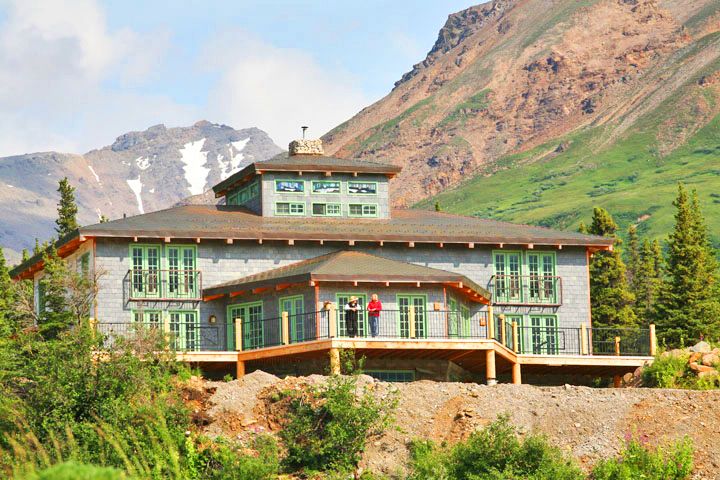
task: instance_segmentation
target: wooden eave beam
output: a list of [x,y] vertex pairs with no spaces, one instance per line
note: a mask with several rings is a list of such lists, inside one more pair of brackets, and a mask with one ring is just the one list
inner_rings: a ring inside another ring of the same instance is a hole
[[206,302],[212,301],[223,297],[225,295],[223,294],[217,294],[215,295],[211,295],[203,297],[203,301]]

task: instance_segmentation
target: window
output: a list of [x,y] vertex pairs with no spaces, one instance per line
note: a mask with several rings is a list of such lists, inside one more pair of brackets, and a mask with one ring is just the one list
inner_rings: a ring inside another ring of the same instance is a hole
[[349,210],[348,212],[350,216],[361,217],[373,217],[377,216],[377,205],[373,204],[349,204]]
[[157,328],[162,328],[162,312],[158,310],[133,310],[133,319],[135,323],[140,324],[146,327]]
[[86,280],[89,276],[90,266],[90,252],[84,254],[79,258],[78,262],[78,266],[79,272]]
[[166,246],[167,270],[167,281],[165,297],[170,298],[197,298],[197,279],[198,273],[196,269],[196,246],[174,246]]
[[316,216],[341,216],[341,205],[338,203],[312,203],[312,214]]
[[531,315],[530,318],[531,353],[536,354],[545,354],[553,355],[559,353],[559,331],[557,325],[557,317],[553,315]]
[[250,184],[245,186],[234,191],[228,195],[226,201],[227,205],[242,205],[246,203],[259,195],[259,183],[256,181],[254,181]]
[[557,302],[557,279],[555,276],[555,270],[556,258],[554,252],[528,252],[527,255],[529,279],[529,292],[530,302],[535,303],[547,303],[552,304]]
[[300,180],[275,180],[275,191],[279,193],[304,193],[304,189],[305,185],[304,181]]
[[[266,334],[273,335],[278,338],[280,333],[280,321],[268,322],[268,326],[275,330],[269,332],[265,332],[266,323],[263,318],[263,306],[262,302],[253,302],[236,305],[232,305],[228,307],[228,317],[231,322],[228,326],[228,339],[229,347],[235,348],[235,321],[240,322],[242,335],[242,345],[240,350],[247,350],[260,348],[267,346],[265,338]],[[271,342],[270,345],[277,345],[279,342]]]
[[499,302],[517,302],[522,300],[521,281],[521,252],[497,252],[493,252],[495,275],[495,300]]
[[276,215],[305,215],[305,203],[281,202],[275,203],[275,209]]
[[161,247],[158,245],[149,245],[133,244],[130,246],[131,268],[131,296],[135,298],[160,298],[160,265]]
[[364,373],[380,381],[391,382],[410,382],[415,381],[415,371],[411,370],[365,370]]
[[377,195],[377,182],[348,182],[348,193],[355,195]]
[[312,181],[311,190],[313,194],[337,194],[341,193],[341,183],[338,181]]
[[197,312],[193,310],[181,310],[179,311],[173,311],[169,312],[170,320],[170,331],[172,335],[172,346],[175,350],[182,351],[196,351],[200,350],[200,331],[199,318]]

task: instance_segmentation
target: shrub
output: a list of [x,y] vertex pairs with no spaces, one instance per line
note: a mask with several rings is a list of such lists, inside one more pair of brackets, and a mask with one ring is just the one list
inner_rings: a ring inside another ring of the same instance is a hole
[[652,364],[643,369],[642,376],[644,385],[651,387],[666,388],[678,388],[680,380],[687,374],[688,365],[687,360],[687,356],[677,356],[671,355],[667,356],[657,355]]
[[592,480],[682,480],[689,479],[693,469],[693,449],[692,442],[687,438],[670,446],[650,450],[637,440],[631,440],[618,458],[599,462],[594,468],[591,476]]
[[508,417],[502,416],[486,427],[471,434],[467,441],[450,448],[444,446],[438,447],[431,442],[421,442],[413,444],[411,454],[411,474],[409,478],[415,480],[462,480],[470,478],[480,480],[580,480],[585,477],[573,460],[566,458],[557,448],[551,447],[543,436],[530,435],[523,442],[517,438],[515,428],[510,425]]
[[39,472],[35,475],[27,478],[30,480],[123,480],[127,479],[126,475],[121,471],[113,468],[105,467],[100,467],[78,463],[74,461],[69,461],[51,467]]
[[301,391],[291,393],[287,400],[289,405],[286,424],[280,434],[287,450],[285,462],[288,467],[320,471],[348,471],[356,466],[365,447],[368,437],[379,434],[391,423],[392,413],[397,403],[396,395],[383,399],[377,398],[367,391],[357,392],[357,377],[338,377],[331,377],[325,385],[320,387],[307,387]]

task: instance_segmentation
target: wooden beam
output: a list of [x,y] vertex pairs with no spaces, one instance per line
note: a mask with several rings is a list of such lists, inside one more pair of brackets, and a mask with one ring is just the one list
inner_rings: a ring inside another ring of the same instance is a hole
[[340,375],[341,373],[340,354],[338,348],[330,348],[330,371],[331,375]]
[[233,239],[231,238],[227,238],[226,240],[226,244],[228,245],[232,245],[233,243]]
[[357,177],[358,176],[358,172],[354,172],[352,173],[353,177]]
[[319,244],[322,245],[324,245],[324,241],[325,242],[322,238],[320,241],[319,239]]
[[355,241],[353,240],[349,240],[348,243],[349,246],[353,246],[355,245]]
[[200,244],[201,242],[201,238],[199,237],[198,236],[195,240],[197,244]]
[[358,281],[353,281],[353,286],[356,287],[358,286]]
[[379,246],[382,247],[384,246],[384,241],[380,240],[382,241],[379,241]]
[[438,245],[439,248],[444,248],[444,243],[442,242],[441,241]]
[[562,250],[563,249],[563,245],[562,244],[558,244],[557,246],[558,250]]
[[240,360],[237,360],[236,365],[236,379],[239,379],[245,376],[245,362]]
[[263,244],[263,239],[261,238],[257,240],[258,244],[261,245]]
[[252,289],[252,293],[254,294],[258,294],[266,291],[269,290],[269,287],[260,287]]
[[471,242],[472,243],[468,243],[468,248],[470,249],[474,249],[475,245],[475,244]]
[[165,237],[164,240],[165,243],[171,243],[171,237]]
[[390,286],[390,282],[388,281],[386,281],[385,284],[386,287],[389,287]]
[[310,287],[314,287],[316,286],[316,282],[312,280],[309,281],[309,285]]
[[239,296],[245,293],[245,291],[238,291],[236,292],[231,292],[229,295],[231,298]]
[[138,237],[136,236],[133,237],[133,242],[136,243],[138,242]]
[[421,282],[417,281],[419,282],[416,282],[417,289],[418,288],[422,287],[421,286]]
[[522,384],[521,371],[521,367],[520,363],[517,362],[512,364],[512,383],[518,385]]
[[499,245],[498,243],[498,248],[503,249],[504,247],[504,243],[500,243]]
[[332,172],[330,171],[326,171],[325,174],[326,177],[330,177],[332,176]]
[[410,248],[414,248],[415,246],[415,242],[411,241],[412,242],[408,242],[408,247]]
[[530,243],[528,244],[527,245],[527,249],[534,249],[534,244]]
[[84,235],[80,235],[79,237],[79,241],[80,243],[84,243],[87,240],[85,236]]
[[491,386],[497,383],[496,377],[496,373],[495,350],[486,350],[486,381],[487,385]]
[[295,242],[293,239],[289,239],[288,241],[287,239],[287,244],[292,246],[293,244],[294,246]]
[[217,295],[212,295],[203,297],[203,301],[206,302],[208,302],[216,299],[221,298],[225,295],[222,294],[215,294]]

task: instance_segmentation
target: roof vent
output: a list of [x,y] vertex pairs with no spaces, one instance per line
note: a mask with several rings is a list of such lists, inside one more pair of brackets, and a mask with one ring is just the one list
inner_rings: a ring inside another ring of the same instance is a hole
[[289,145],[289,156],[300,155],[324,155],[322,140],[318,139],[299,139],[297,140],[293,140]]

